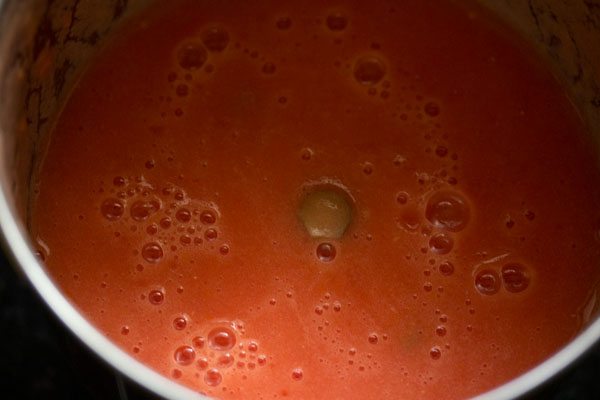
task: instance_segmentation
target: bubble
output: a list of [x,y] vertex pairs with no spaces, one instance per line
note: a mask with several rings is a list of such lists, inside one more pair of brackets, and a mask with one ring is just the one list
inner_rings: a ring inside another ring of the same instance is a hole
[[184,97],[188,96],[189,92],[189,88],[188,85],[184,84],[179,84],[178,86],[177,84],[175,91],[178,97]]
[[163,250],[159,243],[151,242],[144,245],[141,252],[142,256],[147,262],[154,263],[158,263],[162,259],[163,255]]
[[247,347],[249,352],[254,352],[258,351],[258,345],[257,343],[252,341],[252,342],[249,343]]
[[217,231],[215,229],[211,228],[206,230],[204,235],[207,240],[211,241],[216,239],[218,235]]
[[182,374],[182,372],[181,371],[177,369],[173,369],[172,372],[172,376],[174,379],[178,379],[181,378]]
[[159,290],[153,290],[149,292],[148,297],[149,300],[151,304],[155,305],[159,305],[163,303],[165,297],[163,291]]
[[533,211],[529,210],[526,210],[524,214],[526,218],[530,221],[533,221],[535,218],[535,213]]
[[230,329],[226,327],[216,327],[209,332],[208,337],[208,343],[211,348],[215,350],[224,351],[231,349],[235,345],[236,341],[236,337],[234,332]]
[[379,339],[377,334],[375,333],[370,333],[368,337],[368,342],[371,344],[377,344]]
[[228,245],[221,245],[219,249],[220,254],[225,255],[229,254],[230,249]]
[[475,285],[477,290],[482,294],[486,295],[490,295],[494,294],[498,292],[500,288],[500,279],[498,275],[495,271],[489,269],[485,269],[477,273],[475,277]]
[[442,158],[447,156],[448,152],[448,149],[444,146],[438,145],[435,150],[436,155]]
[[275,64],[271,62],[268,62],[264,64],[262,68],[262,72],[267,75],[275,74],[276,68]]
[[320,243],[317,248],[316,253],[319,259],[323,262],[330,262],[335,258],[336,254],[336,250],[334,246],[332,244],[328,243]]
[[434,347],[430,349],[430,357],[434,360],[438,360],[441,356],[441,351],[438,347]]
[[503,266],[501,272],[504,288],[508,291],[512,293],[516,293],[524,291],[529,285],[530,280],[525,267],[519,264],[515,263],[511,263]]
[[447,329],[443,326],[441,325],[435,328],[437,329],[435,330],[436,334],[437,335],[441,337],[445,336],[447,332]]
[[429,246],[432,252],[439,254],[447,254],[452,250],[454,242],[452,238],[448,235],[444,233],[437,233],[430,238],[429,242]]
[[340,312],[342,307],[341,303],[338,301],[334,301],[333,304],[333,310],[337,312]]
[[348,354],[351,356],[354,356],[357,352],[356,348],[351,348],[348,350]]
[[193,346],[199,349],[203,348],[205,344],[205,338],[202,336],[197,336],[193,338],[192,341]]
[[146,160],[145,166],[147,169],[151,169],[155,167],[155,161],[153,160],[148,160],[147,162]]
[[277,19],[276,24],[277,29],[282,30],[288,30],[290,29],[292,25],[292,21],[291,18],[287,17],[281,17]]
[[267,360],[267,356],[265,355],[260,355],[257,357],[257,361],[260,366],[264,366],[266,364]]
[[175,350],[174,357],[175,361],[180,365],[190,365],[194,360],[196,355],[194,349],[189,346],[185,345],[181,346]]
[[323,311],[323,307],[319,306],[316,306],[314,312],[318,315],[322,315],[324,310]]
[[204,45],[208,51],[213,52],[220,52],[224,51],[227,47],[230,39],[227,31],[219,27],[212,27],[204,31],[202,35],[202,41]]
[[301,156],[302,160],[307,161],[308,161],[312,158],[313,154],[314,153],[312,149],[308,148],[303,148],[301,152]]
[[469,209],[463,197],[457,193],[449,191],[439,191],[431,196],[427,204],[425,214],[427,220],[434,225],[448,230],[454,232],[462,231],[466,226],[469,220],[470,214]]
[[408,193],[401,191],[396,196],[396,200],[398,204],[403,205],[407,204],[409,197]]
[[196,364],[199,369],[201,370],[205,370],[209,366],[209,362],[207,358],[205,357],[199,357]]
[[424,109],[425,113],[429,116],[431,117],[435,117],[439,115],[440,113],[440,108],[438,104],[434,102],[429,102],[425,104]]
[[453,274],[454,270],[454,266],[451,262],[447,261],[443,262],[439,265],[439,270],[442,275],[449,276]]
[[116,220],[120,218],[124,213],[125,207],[122,201],[113,198],[109,198],[104,201],[101,206],[101,213],[106,219],[111,220]]
[[200,215],[200,222],[206,225],[211,225],[215,223],[216,221],[216,216],[214,212],[210,210],[204,210]]
[[363,164],[363,173],[366,175],[371,175],[373,172],[373,166],[371,163],[367,162]]
[[130,214],[132,218],[136,221],[140,222],[146,220],[152,214],[156,212],[160,209],[161,205],[159,201],[155,199],[147,201],[137,201],[132,204],[130,208]]
[[205,383],[210,386],[218,386],[222,381],[222,376],[218,369],[213,368],[206,371],[204,378]]
[[326,19],[326,23],[328,28],[332,31],[342,31],[347,27],[348,23],[348,21],[346,17],[338,13],[337,13],[329,15]]
[[167,229],[171,227],[172,221],[170,217],[165,217],[160,220],[160,225],[163,229]]
[[126,180],[124,177],[118,176],[113,179],[113,184],[116,186],[120,187],[125,185],[127,181]]
[[180,236],[180,243],[184,245],[188,245],[191,244],[192,240],[191,236],[185,234]]
[[158,231],[158,226],[155,224],[153,223],[148,226],[147,225],[146,231],[149,235],[153,235],[157,233]]
[[121,334],[124,335],[128,335],[130,331],[130,328],[127,326],[123,326],[121,329]]
[[191,213],[188,209],[182,208],[176,212],[176,219],[182,223],[186,223],[190,221],[192,217]]
[[178,49],[177,54],[177,59],[179,64],[181,68],[188,70],[193,70],[200,69],[205,63],[207,61],[208,55],[206,50],[201,43],[195,41],[191,41],[184,44]]
[[385,75],[385,68],[382,62],[378,58],[371,56],[367,56],[359,59],[356,63],[354,69],[354,76],[358,83],[365,85],[374,85],[381,81]]
[[182,330],[186,328],[187,324],[187,319],[184,317],[176,317],[173,321],[173,327],[177,330]]
[[293,380],[299,381],[303,379],[303,370],[300,368],[294,368],[291,375]]
[[234,357],[229,353],[225,353],[227,354],[220,355],[217,360],[217,365],[218,363],[219,368],[227,368],[233,365],[234,361]]

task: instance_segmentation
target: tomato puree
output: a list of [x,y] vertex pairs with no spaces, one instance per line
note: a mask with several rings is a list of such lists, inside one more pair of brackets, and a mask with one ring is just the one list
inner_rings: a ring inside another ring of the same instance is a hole
[[33,200],[33,231],[50,274],[82,313],[117,345],[148,366],[192,389],[223,399],[368,399],[465,398],[498,386],[541,362],[572,339],[592,316],[599,280],[600,177],[589,133],[560,85],[528,46],[472,2],[446,1],[218,1],[177,0],[157,3],[124,24],[89,65],[58,118],[35,181],[40,194]]

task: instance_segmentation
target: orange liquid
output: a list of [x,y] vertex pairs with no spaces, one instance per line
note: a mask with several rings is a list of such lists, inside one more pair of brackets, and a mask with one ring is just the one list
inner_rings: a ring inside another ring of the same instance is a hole
[[[347,1],[338,6],[301,2],[204,2],[180,0],[158,5],[129,23],[97,57],[76,87],[57,123],[39,175],[39,194],[34,207],[34,233],[44,245],[46,266],[68,296],[100,330],[140,361],[194,389],[221,398],[462,398],[493,388],[536,365],[573,338],[585,322],[584,307],[599,281],[600,244],[595,240],[600,202],[600,177],[583,124],[553,77],[504,28],[479,9],[449,1]],[[311,186],[325,183],[340,188],[353,199],[353,220],[342,237],[335,240],[311,239],[298,217],[298,206]]]

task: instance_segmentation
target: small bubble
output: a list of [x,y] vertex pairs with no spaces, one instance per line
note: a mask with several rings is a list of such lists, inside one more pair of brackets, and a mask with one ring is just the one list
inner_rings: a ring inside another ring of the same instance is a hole
[[216,221],[216,216],[214,212],[210,210],[204,210],[200,215],[200,222],[206,225],[211,225],[215,223]]
[[430,238],[429,242],[429,246],[432,252],[439,254],[447,254],[452,250],[454,242],[452,238],[448,234],[442,233],[437,233]]
[[287,17],[281,17],[277,19],[276,24],[277,29],[282,30],[288,30],[290,29],[292,25],[292,21],[291,18]]
[[446,276],[449,276],[453,274],[454,270],[454,266],[451,262],[447,261],[444,262],[443,262],[439,265],[439,269],[440,273]]
[[363,173],[366,175],[371,175],[373,172],[373,166],[371,163],[367,162],[363,164]]
[[259,355],[257,358],[258,365],[263,366],[266,364],[267,360],[267,356],[265,355]]
[[348,21],[346,17],[340,14],[336,13],[337,14],[332,14],[327,17],[326,22],[328,28],[332,31],[342,31],[347,27]]
[[192,240],[191,236],[185,234],[180,236],[180,243],[184,245],[188,245],[191,244]]
[[530,221],[533,221],[535,218],[535,213],[533,211],[529,210],[527,210],[524,214],[526,218]]
[[225,245],[220,246],[219,251],[221,255],[225,255],[229,254],[230,249],[229,246],[224,244]]
[[377,344],[379,339],[377,334],[375,333],[370,333],[368,337],[368,342],[371,344]]
[[192,217],[192,216],[191,212],[188,209],[182,208],[176,212],[176,219],[183,223],[186,223],[190,221]]
[[341,303],[338,301],[334,301],[333,304],[333,310],[337,312],[340,312],[342,307]]
[[205,338],[202,336],[197,336],[193,338],[192,341],[193,346],[199,349],[203,348],[205,344]]
[[182,372],[181,371],[177,369],[173,369],[171,374],[174,379],[178,379],[181,378],[182,374]]
[[292,374],[291,375],[293,380],[294,380],[298,381],[303,379],[303,370],[300,368],[296,368],[292,370]]
[[196,364],[197,366],[200,370],[204,370],[208,368],[209,364],[209,362],[207,358],[205,357],[199,357]]
[[218,363],[219,368],[227,368],[233,365],[234,361],[234,357],[229,353],[227,353],[219,356],[217,360],[217,365]]
[[128,335],[130,331],[130,328],[127,326],[123,326],[121,329],[121,334],[124,335]]
[[385,75],[385,68],[382,62],[376,57],[369,56],[367,57],[363,57],[358,60],[355,65],[354,72],[354,76],[358,83],[365,85],[374,85],[381,81]]
[[172,221],[170,217],[165,217],[160,220],[160,225],[163,229],[167,229],[171,227]]
[[249,352],[254,352],[258,351],[258,345],[257,343],[252,341],[252,342],[249,343],[247,347]]
[[163,249],[159,244],[155,242],[151,242],[144,245],[141,252],[142,256],[147,262],[154,263],[158,263],[162,259],[163,255]]
[[160,290],[153,290],[149,292],[148,297],[149,300],[151,304],[155,305],[159,305],[163,303],[164,299],[164,293]]
[[501,273],[504,286],[506,290],[512,293],[516,293],[524,291],[529,285],[530,280],[525,268],[521,264],[512,263],[506,265],[502,267]]
[[181,97],[185,97],[188,96],[189,92],[189,88],[188,85],[184,84],[178,84],[175,89],[177,96]]
[[445,327],[440,325],[441,326],[436,327],[436,329],[435,331],[438,336],[442,337],[446,335],[447,331]]
[[176,317],[173,321],[173,327],[177,330],[182,330],[186,328],[187,324],[187,319],[184,317]]
[[124,213],[125,207],[122,201],[113,198],[109,198],[104,201],[101,206],[101,213],[106,219],[111,220],[116,220],[120,218]]
[[275,73],[276,69],[276,65],[271,62],[268,62],[264,64],[262,68],[262,72],[267,75],[271,75]]
[[434,360],[438,360],[441,356],[441,350],[437,347],[432,347],[430,351],[430,357]]
[[149,235],[153,235],[157,233],[158,231],[158,226],[154,223],[148,226],[147,225],[146,231]]
[[236,337],[234,332],[230,329],[226,327],[218,327],[211,330],[208,335],[208,343],[211,348],[215,350],[224,351],[231,349],[235,345],[236,341]]
[[220,52],[224,51],[227,47],[229,43],[229,36],[228,32],[221,28],[217,27],[212,27],[203,32],[202,41],[205,47],[211,52]]
[[218,235],[217,231],[215,229],[211,228],[206,230],[204,235],[207,240],[211,241],[216,239]]
[[425,104],[424,109],[425,113],[429,116],[431,117],[435,117],[439,115],[440,113],[440,108],[438,104],[433,102],[429,102]]
[[401,192],[399,192],[396,196],[396,200],[398,204],[403,205],[407,204],[409,197],[408,193],[407,193],[403,191]]
[[222,375],[221,374],[217,369],[213,368],[206,371],[204,378],[205,383],[210,386],[217,386],[221,383],[222,379]]
[[324,310],[323,307],[319,306],[316,306],[315,309],[315,313],[318,315],[322,315]]
[[309,161],[312,157],[314,153],[312,149],[308,148],[303,148],[301,152],[301,156],[302,160],[307,161]]
[[200,69],[206,62],[208,57],[206,49],[204,48],[202,44],[194,41],[186,43],[179,48],[177,54],[177,59],[180,66],[184,69],[189,70],[193,70]]
[[425,215],[429,222],[436,226],[447,229],[453,232],[457,232],[465,228],[469,219],[469,209],[465,200],[458,194],[454,192],[445,191],[441,191],[432,195],[428,201],[426,208]]
[[447,156],[448,152],[448,149],[444,146],[440,146],[437,146],[435,150],[436,155],[442,158]]
[[126,179],[120,176],[118,176],[113,179],[113,184],[118,187],[124,186],[126,183]]
[[189,346],[181,346],[175,350],[174,357],[175,361],[180,365],[189,365],[194,361],[195,357],[195,352],[193,348]]
[[498,275],[495,271],[489,269],[485,269],[476,274],[475,281],[475,285],[478,291],[482,294],[486,295],[490,295],[494,294],[498,292],[500,288],[500,279]]
[[132,204],[130,210],[130,214],[132,218],[136,221],[140,222],[145,220],[150,217],[150,215],[160,210],[161,205],[159,201],[155,199],[148,201],[137,201]]
[[330,262],[335,258],[336,254],[336,250],[334,246],[332,244],[328,243],[320,243],[317,248],[316,253],[319,259],[323,262]]

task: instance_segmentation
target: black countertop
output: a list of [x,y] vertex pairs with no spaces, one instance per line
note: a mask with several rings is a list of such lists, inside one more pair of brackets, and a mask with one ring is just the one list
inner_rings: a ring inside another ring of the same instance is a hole
[[[19,277],[0,252],[0,399],[114,399],[149,400],[155,398],[132,385],[125,382],[107,367],[93,356],[61,325],[29,286],[27,282]],[[576,400],[583,399],[600,400],[600,343],[575,366],[536,393],[528,398],[535,399]]]

